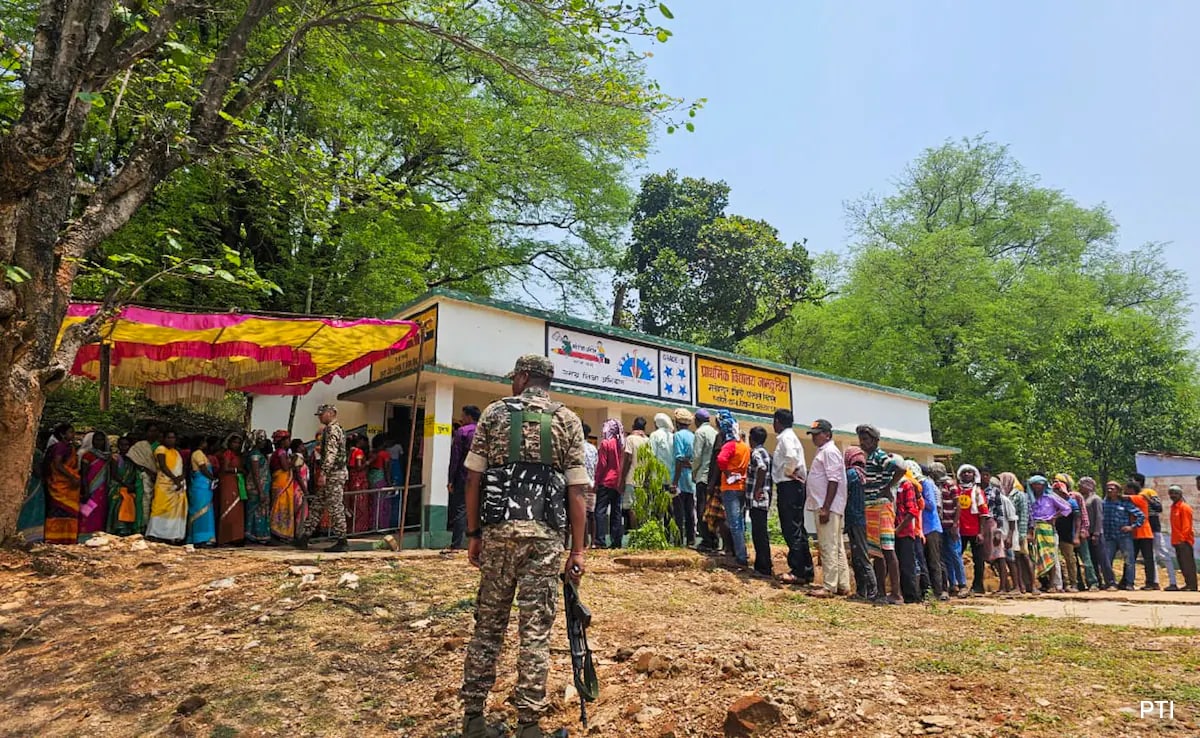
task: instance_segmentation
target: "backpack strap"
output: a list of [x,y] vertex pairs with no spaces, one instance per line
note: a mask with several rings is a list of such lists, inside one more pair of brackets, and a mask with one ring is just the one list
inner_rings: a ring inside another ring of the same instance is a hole
[[527,409],[523,403],[504,401],[508,409],[510,422],[508,463],[513,464],[522,461],[523,429],[526,422],[536,422],[539,426],[540,463],[549,466],[553,466],[553,452],[551,426],[554,414],[564,405],[560,403],[551,403],[545,411]]

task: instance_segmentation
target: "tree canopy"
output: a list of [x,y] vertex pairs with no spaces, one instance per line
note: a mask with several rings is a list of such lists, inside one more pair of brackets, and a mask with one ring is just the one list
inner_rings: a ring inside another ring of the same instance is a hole
[[1126,251],[1119,246],[1117,225],[1105,207],[1084,207],[1027,173],[1005,147],[977,137],[929,149],[906,169],[890,195],[865,197],[846,206],[857,238],[844,262],[836,297],[819,305],[801,305],[784,324],[742,348],[763,356],[840,375],[926,392],[937,397],[931,416],[936,441],[963,448],[966,458],[1018,471],[1068,464],[1074,471],[1106,474],[1131,471],[1134,449],[1196,451],[1195,362],[1186,350],[1186,287],[1181,273],[1168,267],[1157,243]]
[[804,243],[787,244],[779,239],[777,230],[768,223],[726,213],[730,189],[726,183],[679,176],[674,170],[645,177],[633,208],[631,244],[622,269],[629,284],[637,290],[636,325],[646,333],[730,350],[747,337],[758,335],[787,319],[796,305],[814,298],[817,286],[813,278],[812,265]]

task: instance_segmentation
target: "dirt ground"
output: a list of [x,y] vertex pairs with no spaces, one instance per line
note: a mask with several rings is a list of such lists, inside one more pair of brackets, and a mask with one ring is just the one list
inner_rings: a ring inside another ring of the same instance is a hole
[[[0,736],[454,736],[462,710],[457,696],[477,577],[462,555],[308,556],[228,550],[198,552],[119,541],[105,549],[50,547],[0,553]],[[590,707],[591,736],[723,736],[728,707],[745,695],[765,700],[759,735],[898,736],[1192,736],[1200,734],[1200,631],[1180,628],[1113,627],[1058,618],[1014,617],[943,605],[880,607],[820,599],[718,568],[693,554],[671,554],[688,568],[628,567],[607,553],[591,555],[581,594],[595,614],[589,637],[598,660],[602,697]],[[565,726],[580,736],[578,701],[564,694],[571,674],[561,615],[554,637],[550,727]],[[514,682],[514,649],[506,649],[491,707],[495,717],[516,718],[505,700]],[[1139,718],[1141,700],[1174,700],[1174,719]],[[296,563],[320,567],[310,583],[288,569]],[[338,583],[345,572],[358,576],[357,590]]]

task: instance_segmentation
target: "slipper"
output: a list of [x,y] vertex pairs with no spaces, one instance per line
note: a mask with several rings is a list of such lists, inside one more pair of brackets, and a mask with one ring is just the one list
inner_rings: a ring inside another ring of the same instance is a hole
[[834,596],[824,588],[814,588],[805,593],[809,596],[816,598],[830,598]]
[[778,576],[779,581],[785,584],[796,584],[798,581],[796,577],[790,573],[785,573]]

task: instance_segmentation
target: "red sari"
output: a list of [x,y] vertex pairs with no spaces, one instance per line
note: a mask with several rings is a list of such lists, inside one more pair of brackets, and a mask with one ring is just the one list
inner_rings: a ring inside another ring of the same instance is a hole
[[[374,526],[374,517],[372,509],[372,500],[375,495],[364,494],[347,495],[346,502],[346,510],[352,514],[349,532],[363,532],[371,530]],[[360,447],[350,449],[348,460],[349,474],[346,491],[349,492],[369,489],[366,466],[366,454]]]
[[217,456],[218,463],[213,467],[219,470],[215,497],[217,517],[217,545],[224,545],[245,542],[245,505],[243,501],[245,494],[245,482],[241,455],[231,450],[227,449]]

